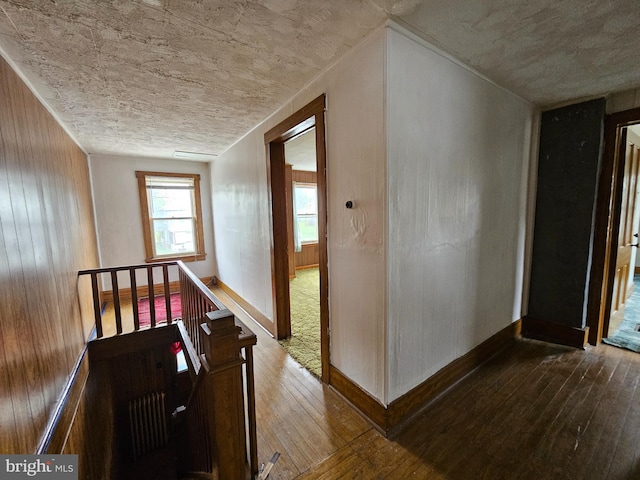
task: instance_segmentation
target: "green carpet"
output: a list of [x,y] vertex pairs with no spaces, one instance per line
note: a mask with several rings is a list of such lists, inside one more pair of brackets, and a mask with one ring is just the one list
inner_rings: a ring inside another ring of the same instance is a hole
[[296,271],[296,277],[290,281],[291,324],[292,332],[291,338],[278,341],[295,360],[317,377],[321,378],[320,321],[319,294],[319,268],[310,268]]

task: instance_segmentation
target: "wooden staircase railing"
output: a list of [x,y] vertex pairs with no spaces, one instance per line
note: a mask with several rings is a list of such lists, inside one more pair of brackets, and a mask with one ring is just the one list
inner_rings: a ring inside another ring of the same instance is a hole
[[[103,321],[103,292],[99,288],[101,275],[108,275],[111,281],[112,288],[111,292],[113,303],[115,322],[115,334],[131,333],[123,329],[122,299],[130,297],[133,315],[133,332],[141,329],[138,302],[140,297],[148,295],[150,312],[150,327],[155,328],[157,323],[156,318],[155,299],[160,289],[160,295],[163,295],[167,316],[166,323],[171,324],[175,318],[182,317],[181,312],[171,312],[171,288],[169,267],[188,270],[183,262],[162,262],[160,263],[135,265],[103,268],[79,271],[79,275],[90,275],[92,285],[94,317],[96,325],[96,335],[98,339],[105,336]],[[136,274],[139,270],[146,272],[147,286],[139,286]],[[120,289],[119,284],[122,275],[129,279],[130,288]],[[154,279],[154,272],[159,270],[162,274],[163,283],[157,285]]]
[[[169,326],[175,329],[183,350],[191,379],[191,393],[185,406],[174,405],[181,420],[183,437],[179,451],[180,466],[184,471],[217,473],[218,478],[238,480],[254,476],[258,474],[255,401],[252,347],[256,344],[256,336],[226,308],[224,304],[181,261],[84,270],[79,275],[91,275],[97,342],[123,340],[139,331]],[[99,289],[99,275],[107,274],[111,278],[115,324],[114,338],[106,338],[102,312],[102,301]],[[137,300],[146,293],[149,297],[151,322],[149,327],[141,327]],[[170,269],[177,269],[181,308],[181,312],[172,312],[170,296],[177,282],[170,283]],[[121,299],[130,298],[132,303],[133,329],[125,325]],[[166,322],[156,321],[155,298],[163,295],[167,316]],[[139,286],[136,281],[136,271],[145,270],[148,286]],[[119,275],[129,277],[131,289],[120,289],[118,285]],[[158,285],[154,284],[154,269],[161,269],[163,282]]]

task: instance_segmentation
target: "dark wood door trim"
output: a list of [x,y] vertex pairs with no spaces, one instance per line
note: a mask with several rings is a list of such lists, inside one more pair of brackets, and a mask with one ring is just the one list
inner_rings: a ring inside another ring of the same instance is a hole
[[320,318],[322,370],[322,380],[326,383],[330,383],[328,279],[327,228],[326,153],[325,136],[325,95],[322,94],[267,132],[264,137],[267,153],[269,191],[272,201],[272,254],[274,297],[274,336],[279,339],[288,337],[291,332],[289,294],[289,284],[287,243],[288,235],[286,221],[286,209],[284,163],[284,142],[315,126],[317,172],[319,253],[320,293]]
[[589,343],[596,346],[601,340],[608,327],[608,321],[611,308],[617,249],[612,247],[618,243],[618,227],[620,219],[620,208],[621,188],[624,175],[624,157],[617,154],[621,141],[619,133],[623,127],[640,122],[640,107],[607,116],[605,121],[604,136],[604,153],[598,188],[592,262],[590,277],[587,316],[587,326],[589,326]]
[[265,133],[265,145],[274,142],[283,142],[307,130],[313,126],[315,117],[320,111],[324,112],[325,106],[325,95],[323,94],[318,97]]
[[275,141],[268,144],[268,162],[270,166],[270,180],[272,205],[272,279],[275,286],[274,293],[274,329],[273,334],[275,338],[280,339],[286,338],[291,335],[290,308],[289,290],[288,285],[289,279],[288,238],[285,177],[284,143]]
[[316,134],[317,181],[318,203],[318,233],[320,288],[320,313],[321,347],[322,379],[324,383],[330,383],[330,353],[329,349],[330,343],[329,307],[328,302],[329,295],[328,272],[327,217],[327,195],[326,172],[326,149],[324,100],[324,94],[322,100],[322,109],[315,112]]

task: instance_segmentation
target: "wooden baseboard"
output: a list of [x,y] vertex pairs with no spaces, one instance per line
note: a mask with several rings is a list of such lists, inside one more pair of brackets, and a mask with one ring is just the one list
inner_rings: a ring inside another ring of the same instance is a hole
[[390,403],[387,414],[390,434],[401,427],[408,420],[413,417],[439,396],[466,376],[505,348],[510,346],[521,333],[521,320],[517,320],[495,334],[462,356],[453,361],[421,384]]
[[524,337],[541,340],[582,349],[583,350],[588,342],[588,337],[589,327],[579,328],[567,326],[536,318],[527,316],[523,319],[522,326],[522,336]]
[[309,264],[311,265],[297,266],[296,265],[295,270],[302,270],[314,268],[318,268],[319,266],[319,264]]
[[330,364],[330,385],[347,400],[360,411],[366,417],[371,421],[384,433],[388,431],[387,418],[387,411],[384,405],[348,378],[339,370]]
[[48,424],[44,434],[36,450],[35,454],[62,454],[75,419],[77,410],[84,393],[89,373],[89,361],[87,351],[86,345],[80,355],[57,403],[53,414]]
[[512,344],[521,332],[521,319],[503,329],[461,357],[455,360],[421,384],[392,402],[386,407],[354,383],[334,366],[330,366],[330,384],[334,388],[358,409],[388,436],[394,435],[412,418],[425,408],[440,395],[474,370],[498,353]]
[[226,284],[219,279],[217,279],[216,285],[230,297],[248,314],[269,333],[273,336],[273,322],[245,300]]
[[640,268],[639,266],[635,266],[634,269],[634,274],[640,274]]
[[[120,300],[131,300],[132,297],[130,288],[121,288],[119,291],[119,296]],[[149,287],[146,285],[136,287],[138,298],[149,297]],[[101,298],[102,302],[113,302],[113,290],[101,291]],[[179,292],[180,288],[179,281],[169,282],[170,293]],[[164,284],[160,283],[161,284],[154,284],[154,295],[160,295],[164,294]],[[199,278],[206,285],[210,284],[213,279],[213,276]]]
[[[510,346],[521,333],[522,321],[517,320],[498,332],[463,356],[455,360],[418,386],[394,401],[387,408],[371,395],[360,387],[334,366],[330,364],[330,385],[355,407],[386,435],[393,434],[411,418],[425,408],[428,404],[445,391],[506,347]],[[272,322],[247,302],[222,281],[218,280],[216,285],[223,291],[269,332],[272,327]]]

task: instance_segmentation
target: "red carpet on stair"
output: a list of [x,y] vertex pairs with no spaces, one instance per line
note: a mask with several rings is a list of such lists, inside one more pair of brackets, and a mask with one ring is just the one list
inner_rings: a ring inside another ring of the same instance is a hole
[[[149,298],[144,298],[139,300],[138,307],[140,327],[149,326],[151,317],[150,314],[150,305]],[[166,304],[164,295],[159,295],[154,298],[156,317],[156,324],[162,322],[166,322],[167,319]],[[179,293],[170,294],[170,302],[171,316],[174,321],[177,318],[181,317],[181,299]]]

